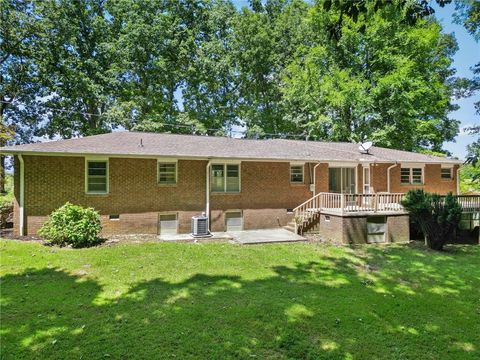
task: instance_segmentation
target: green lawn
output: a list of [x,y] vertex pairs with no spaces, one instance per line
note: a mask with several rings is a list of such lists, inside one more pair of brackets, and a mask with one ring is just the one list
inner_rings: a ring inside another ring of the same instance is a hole
[[357,249],[310,244],[239,246],[227,244],[168,244],[162,243],[128,244],[79,250],[52,248],[30,243],[1,241],[1,359],[35,358],[40,359],[96,359],[159,358],[186,359],[190,358],[219,359],[237,358],[258,359],[478,359],[480,355],[480,246],[448,247],[448,252],[441,254],[410,246],[364,247]]

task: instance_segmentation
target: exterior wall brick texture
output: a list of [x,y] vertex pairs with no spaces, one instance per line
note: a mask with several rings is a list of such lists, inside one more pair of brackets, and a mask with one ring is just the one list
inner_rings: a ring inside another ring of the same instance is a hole
[[[178,220],[178,232],[189,233],[191,217],[205,211],[206,196],[205,192],[207,160],[179,160],[177,185],[158,185],[157,180],[157,160],[137,158],[109,158],[109,195],[90,195],[85,193],[85,158],[61,156],[24,156],[25,170],[25,204],[26,232],[31,235],[36,234],[48,215],[67,201],[84,206],[93,207],[101,213],[105,235],[112,234],[158,233],[159,213],[176,213]],[[210,197],[211,219],[211,230],[216,231],[225,231],[225,210],[242,210],[244,229],[273,228],[285,225],[293,219],[286,209],[292,209],[312,196],[309,185],[313,180],[313,170],[317,163],[306,163],[304,170],[304,184],[294,184],[290,183],[290,164],[286,162],[241,162],[241,193],[212,193]],[[440,180],[441,165],[425,165],[425,189],[443,194],[456,189],[456,179],[449,181]],[[371,184],[375,192],[387,191],[387,168],[392,164],[377,164],[371,166]],[[363,227],[360,221],[345,228],[343,221],[332,216],[330,224],[322,230],[327,234],[342,233],[340,237],[341,242],[350,235],[341,232]],[[15,156],[14,175],[15,202],[14,232],[19,233],[19,161]],[[328,192],[328,164],[322,163],[316,167],[316,192]],[[400,185],[400,164],[391,170],[392,192],[405,192],[413,186]],[[363,166],[358,165],[358,191],[362,191]],[[121,215],[119,220],[110,220],[108,215]],[[456,166],[453,171],[456,178]]]

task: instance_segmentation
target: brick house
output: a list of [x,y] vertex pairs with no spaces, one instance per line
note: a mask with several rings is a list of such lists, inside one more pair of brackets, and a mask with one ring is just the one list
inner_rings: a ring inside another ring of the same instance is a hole
[[15,219],[14,230],[17,234],[35,234],[51,212],[67,202],[93,207],[101,213],[104,234],[154,234],[171,232],[186,233],[191,232],[191,217],[203,213],[209,214],[210,229],[217,232],[244,229],[286,227],[298,232],[307,231],[318,231],[325,236],[339,242],[408,241],[408,217],[399,204],[402,194],[415,187],[442,194],[458,192],[458,160],[376,147],[360,152],[358,144],[283,140],[253,140],[216,137],[128,132],[117,132],[82,138],[0,148],[1,153],[14,156]]

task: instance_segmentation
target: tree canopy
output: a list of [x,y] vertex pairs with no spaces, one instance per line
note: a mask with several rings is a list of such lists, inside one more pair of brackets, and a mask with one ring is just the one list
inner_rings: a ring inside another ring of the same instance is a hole
[[[250,6],[238,9],[229,0],[137,0],[91,0],[79,1],[57,0],[0,0],[1,125],[15,127],[15,142],[29,142],[39,136],[68,138],[112,131],[119,127],[143,131],[172,132],[204,134],[226,134],[237,128],[246,136],[322,139],[357,142],[369,139],[382,146],[415,151],[442,151],[442,143],[457,136],[459,123],[447,116],[455,107],[451,99],[465,83],[456,79],[452,63],[457,46],[453,36],[444,33],[427,1],[392,1],[366,0],[350,2],[320,0],[313,3],[301,0],[251,0]],[[478,30],[469,19],[472,7],[458,5],[457,9],[467,28],[477,35]],[[437,0],[442,7],[451,1]]]

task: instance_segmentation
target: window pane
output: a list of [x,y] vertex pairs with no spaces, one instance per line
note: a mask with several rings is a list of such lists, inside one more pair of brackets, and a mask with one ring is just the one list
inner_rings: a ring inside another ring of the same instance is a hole
[[412,171],[412,183],[415,184],[421,184],[422,182],[422,169],[420,168],[413,168]]
[[452,169],[450,168],[442,168],[441,171],[441,178],[444,179],[448,179],[448,180],[452,179]]
[[295,165],[290,167],[290,181],[296,183],[303,183],[303,166],[301,165]]
[[410,183],[410,168],[401,168],[401,183],[405,183],[406,184]]
[[106,170],[107,166],[106,162],[88,162],[88,175],[98,175],[105,176],[106,174]]
[[211,187],[212,191],[224,191],[224,165],[212,165],[211,170],[211,175],[212,173],[211,180]]
[[329,168],[329,192],[341,193],[341,168]]
[[87,189],[88,192],[95,192],[100,193],[107,192],[107,161],[88,161],[87,164],[88,168]]
[[164,184],[175,184],[176,182],[176,163],[159,163],[158,167],[159,175],[159,183]]
[[370,184],[370,169],[368,168],[364,168],[364,184]]
[[342,168],[343,192],[346,193],[355,193],[356,189],[355,168]]
[[238,192],[240,189],[239,165],[227,165],[227,187],[226,191],[229,192]]

